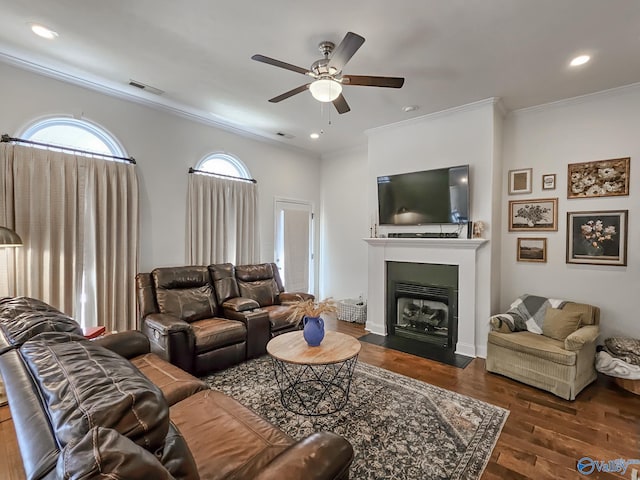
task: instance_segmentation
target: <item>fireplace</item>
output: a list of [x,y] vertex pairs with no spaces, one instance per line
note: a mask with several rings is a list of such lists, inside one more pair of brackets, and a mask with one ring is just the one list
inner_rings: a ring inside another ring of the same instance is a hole
[[[439,265],[443,264],[456,270],[455,281],[450,283],[457,291],[456,305],[457,325],[455,353],[471,357],[475,357],[478,352],[476,345],[476,318],[488,319],[489,313],[488,303],[477,299],[476,290],[478,279],[476,273],[477,250],[488,241],[483,239],[412,238],[367,238],[368,250],[368,290],[366,331],[381,336],[388,336],[389,306],[395,304],[395,296],[388,281],[389,266],[393,270],[395,264]],[[444,269],[428,282],[419,276],[411,278],[396,278],[395,281],[402,281],[410,283],[443,285],[450,282],[442,282],[450,273]],[[483,293],[487,284],[484,275],[481,284]],[[486,352],[486,347],[479,347],[482,353]]]
[[389,323],[388,330],[390,335],[395,335],[431,343],[443,348],[452,349],[456,341],[455,335],[457,324],[457,316],[455,312],[454,289],[450,287],[444,287],[433,285],[423,285],[412,283],[397,282],[394,289],[396,313],[388,318]]
[[458,281],[458,266],[450,265],[397,262],[387,262],[387,309],[386,322],[388,335],[407,338],[425,343],[423,349],[436,348],[452,351],[456,348],[458,319],[457,311]]

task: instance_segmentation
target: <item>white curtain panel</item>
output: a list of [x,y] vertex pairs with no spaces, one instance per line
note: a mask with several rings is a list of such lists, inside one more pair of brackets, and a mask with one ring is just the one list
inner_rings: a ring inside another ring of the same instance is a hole
[[225,179],[209,175],[189,174],[188,189],[187,234],[187,263],[195,265],[204,265],[229,262],[237,265],[257,263],[259,258],[258,202],[256,183]]
[[80,321],[86,326],[105,325],[108,330],[136,329],[135,289],[134,284],[138,258],[138,187],[135,169],[132,165],[24,146],[2,143],[0,149],[0,224],[13,229],[22,237],[24,246],[5,253],[4,262],[6,284],[0,295],[23,295],[41,299]]
[[86,300],[84,304],[86,319],[96,319],[96,324],[106,326],[108,330],[119,331],[137,329],[135,277],[138,270],[139,242],[138,191],[138,182],[135,167],[127,163],[90,159],[84,159],[86,163],[85,208],[85,223],[83,243],[84,263],[84,272],[82,282],[82,291]]

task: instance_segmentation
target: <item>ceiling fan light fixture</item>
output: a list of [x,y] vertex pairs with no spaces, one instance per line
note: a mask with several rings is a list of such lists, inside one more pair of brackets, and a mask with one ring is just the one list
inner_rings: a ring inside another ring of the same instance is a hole
[[313,97],[320,102],[331,102],[340,96],[342,89],[342,85],[338,82],[334,80],[326,78],[322,78],[313,82],[309,85],[309,89]]

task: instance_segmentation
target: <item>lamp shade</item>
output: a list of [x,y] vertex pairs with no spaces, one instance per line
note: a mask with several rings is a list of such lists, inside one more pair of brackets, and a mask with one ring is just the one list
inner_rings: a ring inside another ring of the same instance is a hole
[[320,102],[331,102],[337,98],[342,93],[342,85],[334,80],[325,78],[323,79],[318,79],[310,84],[309,88],[313,97]]
[[23,243],[20,237],[17,233],[12,230],[5,227],[0,227],[0,247],[10,247],[21,246]]

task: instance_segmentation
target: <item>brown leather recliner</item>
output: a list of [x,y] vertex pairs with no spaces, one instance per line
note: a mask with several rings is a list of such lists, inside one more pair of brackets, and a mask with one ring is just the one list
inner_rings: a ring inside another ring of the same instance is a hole
[[[267,312],[269,320],[271,336],[273,336],[299,328],[299,319],[291,317],[291,305],[301,300],[314,299],[313,295],[301,292],[285,292],[277,267],[273,262],[253,265],[242,265],[229,269],[229,264],[224,264],[228,272],[233,272],[236,283],[235,290],[230,280],[227,279],[228,289],[220,289],[216,280],[216,293],[223,307],[233,302],[242,305],[246,305],[248,301],[253,301],[253,306]],[[209,268],[214,272],[220,270],[221,265],[213,265]],[[226,317],[227,309],[223,308]]]
[[191,373],[199,375],[215,370],[219,370],[244,361],[247,357],[247,329],[245,316],[234,320],[219,317],[217,304],[207,266],[184,266],[178,267],[155,268],[151,273],[141,273],[136,276],[141,330],[150,339],[152,351],[168,361]]

